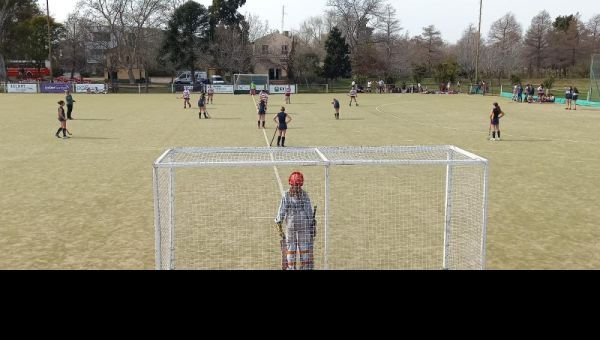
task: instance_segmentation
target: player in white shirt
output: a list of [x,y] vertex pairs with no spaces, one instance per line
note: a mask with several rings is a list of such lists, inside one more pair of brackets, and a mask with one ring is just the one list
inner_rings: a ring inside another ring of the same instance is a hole
[[184,89],[183,93],[184,105],[184,109],[187,109],[188,106],[188,104],[190,109],[192,106],[190,100],[190,92],[188,89]]
[[349,105],[351,108],[353,100],[355,102],[356,106],[360,106],[359,105],[357,101],[357,90],[353,88],[350,92],[349,95],[351,99],[350,98],[350,103]]

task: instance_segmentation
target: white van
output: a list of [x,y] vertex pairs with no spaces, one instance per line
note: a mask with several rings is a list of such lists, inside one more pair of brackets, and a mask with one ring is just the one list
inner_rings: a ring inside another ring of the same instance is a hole
[[[191,73],[191,71],[185,71],[181,73],[174,79],[174,84],[192,84]],[[196,79],[196,83],[202,83],[206,81],[208,77],[206,72],[198,71],[195,72]]]
[[211,77],[211,83],[214,85],[222,85],[226,83],[222,76],[218,75],[215,75]]

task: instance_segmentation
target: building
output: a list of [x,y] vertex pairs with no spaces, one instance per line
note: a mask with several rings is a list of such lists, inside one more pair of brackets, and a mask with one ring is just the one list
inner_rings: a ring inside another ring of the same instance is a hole
[[258,39],[253,44],[254,74],[269,74],[270,81],[287,80],[288,74],[288,62],[293,49],[293,39],[287,30],[282,33],[276,32],[267,35]]

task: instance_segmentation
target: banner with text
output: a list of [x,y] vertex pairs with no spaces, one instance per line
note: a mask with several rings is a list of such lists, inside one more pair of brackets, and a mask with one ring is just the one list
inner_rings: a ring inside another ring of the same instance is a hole
[[234,86],[232,85],[211,85],[214,90],[214,93],[219,94],[233,94],[234,92]]
[[[235,90],[242,91],[250,91],[250,85],[237,85],[237,89]],[[266,89],[266,85],[257,85],[256,88],[257,91],[265,90]]]
[[37,93],[37,84],[7,84],[7,92],[10,93]]
[[63,93],[68,90],[71,90],[71,84],[57,83],[44,83],[40,85],[40,92],[43,93]]
[[[272,85],[271,84],[269,93],[272,94],[284,94],[286,93],[287,85],[279,86],[281,85]],[[291,91],[291,93],[296,93],[296,85],[290,85]]]
[[91,93],[100,93],[105,91],[105,84],[76,84],[76,92],[80,93],[84,93],[88,92],[88,88],[89,89]]

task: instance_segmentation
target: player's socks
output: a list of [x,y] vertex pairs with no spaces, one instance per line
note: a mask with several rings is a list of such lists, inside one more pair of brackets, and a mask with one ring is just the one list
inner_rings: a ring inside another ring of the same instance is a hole
[[492,134],[492,138],[495,139],[496,138],[496,134],[495,130]]
[[282,137],[280,136],[278,136],[277,146],[279,147],[280,146]]
[[258,128],[262,127],[261,126],[261,122],[259,119],[258,124]]
[[282,147],[285,147],[285,143],[286,137],[282,137],[282,145],[281,143]]
[[501,137],[501,132],[499,131],[497,132],[498,138],[499,140]]
[[262,127],[265,128],[265,126],[266,122],[264,120],[262,123]]
[[67,136],[66,130],[67,132],[66,128],[64,129],[62,129],[63,134],[63,138],[66,138]]

